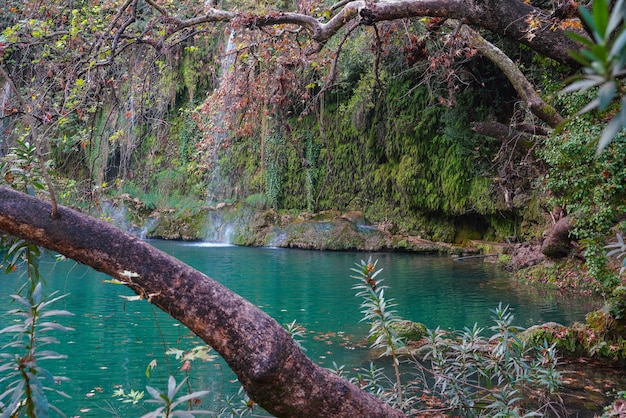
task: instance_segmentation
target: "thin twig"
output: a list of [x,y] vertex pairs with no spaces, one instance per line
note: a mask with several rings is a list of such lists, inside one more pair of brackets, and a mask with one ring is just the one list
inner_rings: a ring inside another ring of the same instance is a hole
[[13,91],[23,110],[25,116],[24,118],[26,123],[29,128],[29,132],[35,146],[35,152],[40,166],[41,172],[48,189],[52,206],[51,213],[51,217],[55,220],[58,216],[58,207],[56,196],[51,179],[46,168],[44,157],[41,151],[41,144],[40,139],[37,134],[37,128],[34,115],[32,114],[23,97],[20,93],[13,81],[2,65],[0,65],[0,76],[4,77]]

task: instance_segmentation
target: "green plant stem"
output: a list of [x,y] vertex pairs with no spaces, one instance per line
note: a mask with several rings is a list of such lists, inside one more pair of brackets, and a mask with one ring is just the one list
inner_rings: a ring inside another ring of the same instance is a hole
[[392,350],[392,355],[395,374],[396,378],[396,382],[397,388],[396,387],[398,397],[398,401],[397,403],[400,408],[403,402],[402,397],[402,385],[400,372],[399,367],[399,362],[396,355],[395,349]]

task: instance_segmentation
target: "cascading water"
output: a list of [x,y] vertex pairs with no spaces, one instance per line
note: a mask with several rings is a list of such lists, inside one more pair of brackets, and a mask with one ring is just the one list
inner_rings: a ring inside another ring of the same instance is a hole
[[219,162],[219,154],[222,149],[228,134],[227,128],[222,121],[232,102],[231,90],[230,86],[233,78],[233,69],[236,57],[235,50],[235,31],[231,28],[220,63],[220,74],[216,89],[208,100],[210,104],[210,108],[208,113],[210,122],[211,129],[209,141],[211,145],[210,151],[208,156],[212,168],[208,188],[207,204],[215,204],[224,199],[226,189],[230,188],[228,182],[223,177]]
[[0,157],[4,156],[6,152],[5,148],[7,147],[6,140],[7,136],[5,130],[5,110],[9,101],[10,93],[10,85],[7,79],[0,88]]
[[229,179],[224,176],[219,161],[222,152],[228,152],[226,145],[228,138],[228,127],[224,124],[223,120],[233,101],[232,93],[234,90],[232,86],[234,75],[234,67],[236,59],[235,42],[235,31],[230,28],[221,59],[219,77],[216,90],[212,94],[207,101],[208,106],[206,111],[211,129],[208,140],[210,144],[208,155],[211,171],[211,175],[208,182],[207,205],[217,205],[218,209],[209,216],[206,241],[229,243],[234,232],[234,227],[231,221],[227,220],[219,208],[224,204],[220,204],[223,200],[231,197],[232,188]]

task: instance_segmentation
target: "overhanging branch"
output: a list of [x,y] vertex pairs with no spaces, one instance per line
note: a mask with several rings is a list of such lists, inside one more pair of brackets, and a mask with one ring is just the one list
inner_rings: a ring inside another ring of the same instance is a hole
[[[356,19],[361,23],[370,25],[378,22],[417,17],[439,17],[449,19],[457,19],[466,24],[486,29],[525,44],[544,55],[572,67],[580,66],[569,54],[569,50],[579,49],[580,45],[568,37],[562,29],[554,28],[549,13],[518,0],[396,0],[372,2],[357,0],[344,3],[343,7],[330,9],[338,11],[325,23],[320,19],[302,13],[274,12],[266,14],[256,14],[221,10],[216,8],[210,8],[199,16],[185,20],[181,20],[170,15],[163,8],[154,6],[163,19],[171,25],[171,29],[164,40],[181,30],[192,26],[215,22],[231,22],[249,27],[257,27],[277,25],[298,25],[310,32],[313,40],[319,43],[324,43],[341,30],[350,22]],[[528,24],[530,18],[533,22],[533,28]]]
[[48,203],[6,187],[0,187],[0,230],[62,254],[122,281],[135,292],[181,322],[218,352],[236,374],[250,397],[272,414],[281,417],[403,417],[402,413],[329,371],[320,367],[308,359],[280,325],[265,313],[249,302],[208,277],[145,242],[106,223],[61,206],[58,207],[58,218],[52,219],[49,215],[52,206]]

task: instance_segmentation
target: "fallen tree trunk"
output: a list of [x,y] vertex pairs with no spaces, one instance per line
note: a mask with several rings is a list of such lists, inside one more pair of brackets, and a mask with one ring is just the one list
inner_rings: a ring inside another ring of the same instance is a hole
[[0,187],[0,230],[62,254],[122,281],[136,293],[181,322],[219,353],[234,371],[250,397],[269,412],[280,417],[402,417],[402,413],[311,361],[278,323],[254,305],[203,274],[141,240],[106,223],[59,205],[56,219],[51,217],[51,204],[5,187]]

